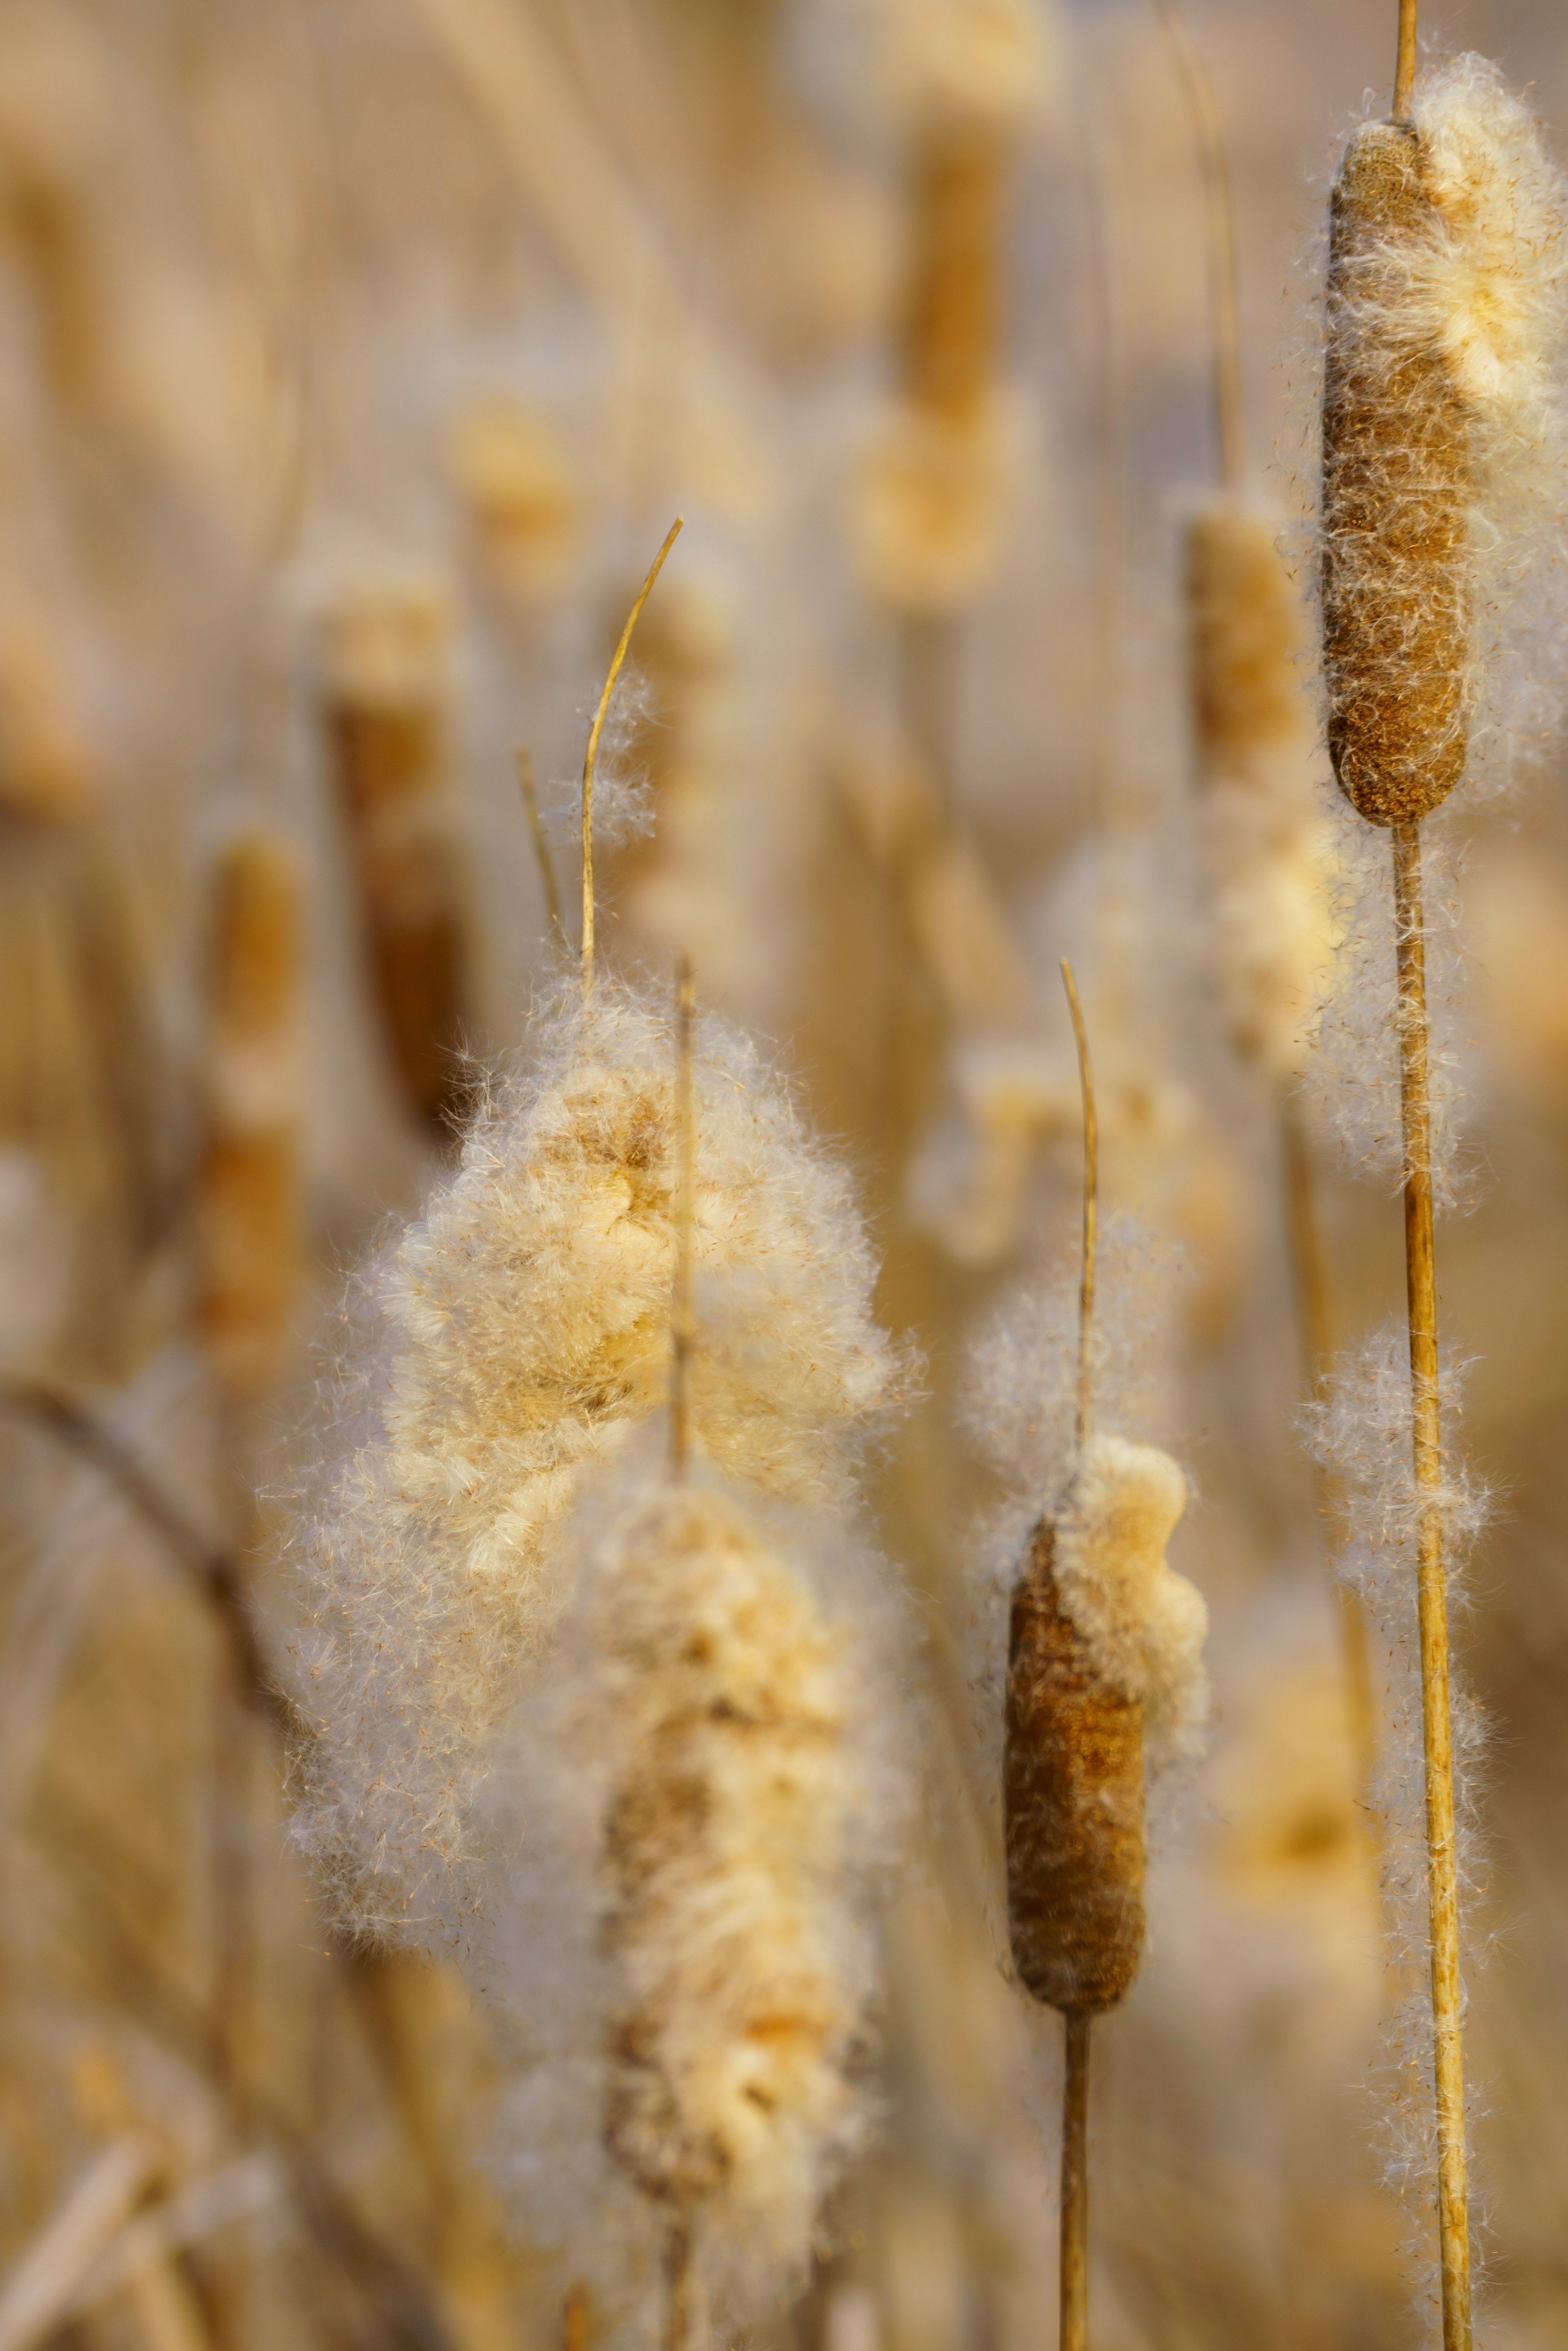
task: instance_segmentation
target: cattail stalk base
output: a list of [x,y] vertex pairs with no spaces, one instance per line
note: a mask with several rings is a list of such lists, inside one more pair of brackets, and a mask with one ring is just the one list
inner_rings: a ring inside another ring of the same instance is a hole
[[1059,2263],[1060,2351],[1087,2351],[1087,2235],[1088,2215],[1087,2123],[1090,2014],[1081,2010],[1064,2013],[1064,2065],[1060,2207],[1060,2248]]
[[1469,2351],[1472,2342],[1458,1880],[1442,1490],[1443,1478],[1438,1354],[1428,1062],[1419,828],[1412,820],[1392,828],[1397,968],[1397,1016],[1406,1174],[1404,1195],[1414,1467],[1421,1503],[1417,1544],[1418,1608],[1425,1769],[1435,2076],[1438,2157],[1438,2216],[1444,2351]]

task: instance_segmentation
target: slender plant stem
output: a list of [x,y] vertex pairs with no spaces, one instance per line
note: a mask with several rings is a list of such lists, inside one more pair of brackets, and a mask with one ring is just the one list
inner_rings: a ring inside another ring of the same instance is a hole
[[533,852],[543,891],[552,939],[557,946],[565,943],[565,931],[557,882],[539,809],[532,755],[527,747],[520,747],[516,754],[518,775]]
[[[1322,1397],[1334,1347],[1334,1322],[1317,1210],[1317,1189],[1310,1140],[1298,1092],[1288,1082],[1279,1090],[1279,1119],[1288,1245],[1308,1390],[1314,1402]],[[1357,1594],[1335,1578],[1334,1587],[1340,1622],[1342,1653],[1358,1787],[1364,1793],[1370,1786],[1377,1755],[1377,1726],[1365,1612]],[[1319,1461],[1314,1472],[1318,1514],[1326,1530],[1339,1515],[1340,1493],[1332,1472]]]
[[694,1342],[692,1295],[695,1155],[693,1023],[695,1004],[693,977],[690,958],[682,955],[678,964],[678,1013],[676,1272],[672,1322],[673,1367],[671,1424],[671,1466],[678,1479],[683,1473],[688,1457],[690,1435],[690,1368]]
[[1059,2351],[1087,2351],[1087,2232],[1088,2212],[1087,2130],[1090,2015],[1085,2011],[1064,2012],[1064,2066],[1060,2201],[1059,2294],[1060,2300]]
[[1397,969],[1397,1019],[1406,1176],[1404,1196],[1414,1468],[1419,1502],[1417,1567],[1438,2169],[1438,2210],[1444,2351],[1471,2351],[1471,2323],[1459,1907],[1442,1490],[1443,1478],[1437,1328],[1428,1027],[1419,824],[1407,820],[1392,828]]
[[1399,0],[1397,66],[1392,105],[1392,120],[1397,124],[1407,123],[1409,118],[1417,61],[1417,0]]
[[665,2305],[662,2351],[687,2351],[691,2335],[693,2237],[690,2220],[683,2213],[671,2221],[665,2246],[664,2263]]
[[956,795],[956,738],[961,625],[952,613],[907,614],[898,622],[899,697],[905,735],[911,750],[926,772],[945,825],[952,822]]
[[1076,1401],[1075,1447],[1081,1460],[1089,1431],[1092,1397],[1092,1342],[1097,1222],[1097,1125],[1091,1064],[1085,1024],[1070,961],[1063,957],[1060,967],[1067,997],[1076,1048],[1083,1108],[1083,1192]]
[[563,2314],[563,2351],[587,2351],[589,2325],[589,2295],[586,2286],[576,2283],[569,2288],[566,2297]]
[[1150,0],[1168,40],[1189,109],[1199,153],[1205,196],[1207,266],[1210,288],[1212,385],[1221,476],[1227,489],[1239,492],[1245,479],[1245,438],[1239,314],[1239,271],[1233,201],[1224,140],[1211,82],[1176,0]]
[[683,526],[683,517],[676,517],[645,579],[627,619],[607,676],[590,728],[584,765],[581,819],[582,904],[581,965],[584,992],[591,994],[594,965],[594,888],[592,802],[598,744],[614,690],[628,653],[635,626],[672,545]]

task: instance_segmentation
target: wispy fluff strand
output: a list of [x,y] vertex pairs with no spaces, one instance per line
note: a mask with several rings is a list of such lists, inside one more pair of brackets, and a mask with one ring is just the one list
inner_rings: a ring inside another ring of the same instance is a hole
[[[429,1947],[462,1945],[484,1903],[485,1865],[472,1814],[498,1729],[571,1594],[560,1533],[587,1480],[605,1473],[632,1426],[662,1410],[669,1388],[676,1178],[675,1050],[662,1008],[646,994],[603,977],[588,1003],[571,987],[538,1017],[532,1069],[501,1081],[472,1120],[457,1171],[350,1285],[341,1364],[320,1411],[331,1440],[304,1494],[296,1545],[300,1607],[291,1678],[309,1734],[298,1761],[294,1838],[315,1862],[345,1923],[377,1938]],[[853,1494],[858,1455],[891,1397],[897,1364],[868,1311],[875,1268],[846,1177],[810,1141],[786,1089],[744,1037],[706,1018],[696,1039],[695,1301],[704,1337],[691,1374],[691,1414],[711,1463],[739,1483],[799,1506],[843,1509]]]
[[[1383,1648],[1387,1677],[1380,1765],[1369,1797],[1380,1822],[1384,1907],[1391,1957],[1403,1980],[1400,1998],[1385,2022],[1378,2078],[1382,2149],[1386,2175],[1407,2200],[1414,2266],[1435,2294],[1436,2257],[1431,2237],[1431,2184],[1436,2169],[1425,1796],[1416,1559],[1423,1498],[1417,1491],[1411,1447],[1407,1337],[1403,1322],[1391,1322],[1336,1364],[1323,1401],[1308,1408],[1304,1418],[1312,1448],[1342,1496],[1334,1572],[1359,1598]],[[1444,1552],[1450,1611],[1467,1603],[1466,1569],[1490,1513],[1490,1496],[1452,1449],[1465,1365],[1447,1359],[1439,1373],[1444,1429]],[[1487,1729],[1479,1704],[1455,1676],[1452,1692],[1455,1791],[1462,1920],[1472,1918],[1483,1886],[1485,1856],[1478,1809]]]

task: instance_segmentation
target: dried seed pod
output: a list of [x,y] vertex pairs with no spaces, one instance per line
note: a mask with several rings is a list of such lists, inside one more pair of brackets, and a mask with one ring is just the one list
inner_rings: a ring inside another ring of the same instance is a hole
[[209,1034],[207,1128],[198,1182],[199,1322],[219,1376],[231,1394],[249,1397],[263,1393],[277,1370],[303,1274],[304,1242],[299,1154],[300,893],[296,862],[285,843],[263,831],[238,836],[224,847],[213,877],[206,987]]
[[1323,442],[1323,604],[1329,747],[1340,787],[1363,818],[1380,826],[1417,820],[1438,806],[1461,780],[1466,761],[1472,588],[1469,542],[1474,474],[1469,421],[1452,369],[1417,287],[1426,251],[1443,225],[1424,184],[1417,133],[1402,124],[1366,123],[1351,138],[1333,194]]
[[1027,1563],[1012,1597],[1006,1697],[1004,1782],[1009,1919],[1012,1953],[1020,1979],[1036,1999],[1065,2011],[1099,2012],[1118,2004],[1136,1977],[1144,1944],[1145,1785],[1142,1705],[1106,1684],[1096,1670],[1090,1647],[1063,1607],[1054,1573],[1055,1532],[1044,1518],[1031,1538]]
[[1131,1985],[1142,1954],[1146,1769],[1193,1750],[1208,1703],[1200,1655],[1208,1615],[1196,1588],[1167,1565],[1165,1549],[1185,1506],[1186,1484],[1176,1463],[1158,1450],[1105,1435],[1086,1442],[1063,1506],[1036,1524],[1012,1600],[1005,1708],[1003,1774],[1010,1927],[1019,1977],[1034,1996],[1067,2012],[1096,2013],[1117,2004]]
[[359,585],[343,597],[327,620],[326,725],[339,799],[348,830],[371,979],[388,1049],[405,1102],[427,1127],[444,1139],[462,1096],[462,1050],[468,1007],[468,911],[445,793],[444,657],[451,620],[444,596],[431,584],[386,579]]

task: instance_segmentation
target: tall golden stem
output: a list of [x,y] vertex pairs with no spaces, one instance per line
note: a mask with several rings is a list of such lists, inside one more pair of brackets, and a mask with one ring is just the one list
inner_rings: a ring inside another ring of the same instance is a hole
[[692,2262],[692,2234],[690,2220],[682,2213],[671,2221],[666,2241],[664,2260],[665,2304],[662,2351],[686,2351],[691,2336]]
[[1091,1064],[1085,1024],[1070,962],[1063,957],[1060,967],[1070,1010],[1079,1068],[1083,1118],[1083,1191],[1075,1437],[1076,1453],[1081,1459],[1088,1434],[1092,1396],[1092,1340],[1097,1223],[1097,1125]]
[[1059,2290],[1060,2294],[1059,2351],[1087,2351],[1087,2222],[1088,2219],[1087,2112],[1090,2015],[1081,2009],[1064,2013],[1064,2068],[1060,2206]]
[[1417,0],[1400,0],[1396,74],[1390,119],[1397,124],[1407,124],[1409,120],[1417,60]]
[[690,1427],[690,1370],[694,1337],[692,1289],[695,1154],[693,1064],[694,983],[690,959],[683,955],[678,964],[678,1028],[679,1048],[676,1109],[677,1133],[676,1272],[672,1327],[673,1364],[671,1425],[671,1460],[675,1477],[682,1476],[688,1457]]
[[683,527],[683,517],[678,516],[670,527],[628,616],[596,709],[586,750],[582,790],[581,831],[581,886],[582,906],[581,966],[584,995],[591,995],[594,973],[595,920],[593,846],[593,795],[599,741],[615,687],[627,656],[635,626],[675,539]]
[[1397,1017],[1405,1161],[1404,1203],[1415,1480],[1419,1499],[1417,1575],[1438,2166],[1438,2212],[1444,2351],[1471,2351],[1471,2323],[1458,1879],[1442,1489],[1443,1479],[1437,1324],[1428,1023],[1419,828],[1409,820],[1392,828],[1397,969]]

